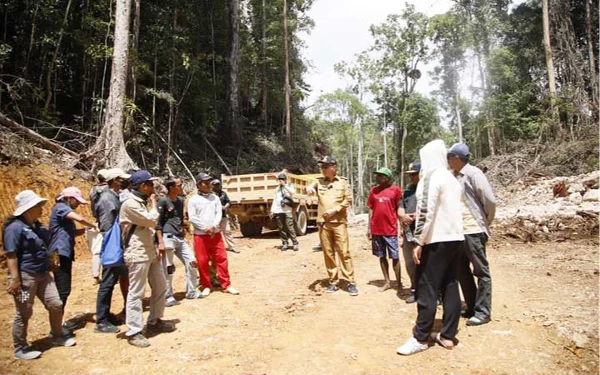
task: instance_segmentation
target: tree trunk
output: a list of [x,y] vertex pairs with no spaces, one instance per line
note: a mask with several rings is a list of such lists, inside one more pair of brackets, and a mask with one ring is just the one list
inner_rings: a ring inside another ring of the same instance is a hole
[[53,56],[49,64],[47,73],[46,78],[46,99],[44,107],[44,110],[47,111],[50,105],[52,98],[52,77],[60,49],[60,47],[65,29],[67,25],[69,12],[72,4],[72,0],[69,0],[66,9],[60,31],[58,40],[56,44]]
[[[138,50],[139,44],[140,22],[141,0],[134,0],[135,2],[134,8],[133,37],[133,48],[136,52]],[[132,100],[135,104],[137,93],[137,78],[135,69],[135,65],[132,64],[131,69],[131,86]]]
[[291,141],[291,128],[290,93],[289,66],[288,36],[287,23],[287,0],[283,0],[283,14],[284,36],[285,69],[285,130],[288,149],[291,149],[292,142]]
[[271,132],[270,131],[268,121],[268,105],[267,101],[268,97],[267,86],[267,45],[266,41],[267,35],[266,28],[267,30],[266,17],[266,0],[262,0],[262,34],[261,53],[262,57],[261,66],[261,83],[262,99],[261,118],[263,122],[263,125],[266,130],[267,134]]
[[126,151],[123,133],[123,113],[127,81],[128,63],[129,35],[129,29],[131,14],[131,0],[116,0],[115,22],[114,47],[109,97],[108,100],[106,120],[101,133],[96,143],[94,152],[100,152],[104,155],[105,166],[116,167],[120,167],[127,170],[136,166]]
[[547,68],[548,82],[550,94],[552,116],[554,118],[556,114],[555,107],[555,102],[556,88],[551,46],[550,37],[549,12],[549,0],[542,0],[543,20],[543,42],[545,53],[546,64]]
[[463,134],[462,123],[459,103],[460,105],[460,96],[457,89],[455,96],[455,108],[458,131],[458,133],[459,143],[463,143]]
[[598,97],[599,93],[598,86],[598,82],[596,72],[597,65],[596,64],[596,60],[594,52],[594,36],[598,33],[594,33],[593,22],[593,16],[591,12],[591,4],[592,0],[586,0],[586,10],[587,32],[587,36],[588,54],[590,83],[592,91],[592,102],[594,106],[594,112],[597,117],[598,113]]
[[231,134],[231,138],[237,143],[241,140],[241,136],[239,120],[239,0],[230,0],[230,68],[229,117],[229,122]]
[[384,158],[384,167],[388,168],[388,159],[387,150],[388,152],[387,143],[387,130],[386,111],[384,107],[383,118],[383,138]]

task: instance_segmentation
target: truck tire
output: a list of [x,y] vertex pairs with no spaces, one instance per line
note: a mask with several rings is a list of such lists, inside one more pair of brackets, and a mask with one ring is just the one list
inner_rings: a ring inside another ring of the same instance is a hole
[[307,234],[308,218],[308,216],[305,208],[301,208],[301,209],[297,211],[295,221],[294,219],[294,223],[295,231],[297,236],[303,236]]
[[262,231],[262,226],[263,228],[262,222],[249,221],[249,222],[244,223],[240,223],[240,230],[243,236],[246,237],[251,237],[260,235]]

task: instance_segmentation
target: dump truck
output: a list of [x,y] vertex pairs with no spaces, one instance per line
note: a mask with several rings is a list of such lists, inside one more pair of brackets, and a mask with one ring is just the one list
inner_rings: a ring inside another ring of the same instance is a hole
[[[244,237],[250,237],[260,235],[264,227],[273,230],[277,229],[276,219],[269,217],[271,207],[275,193],[279,185],[278,178],[278,173],[272,173],[233,175],[221,175],[222,186],[231,200],[230,213],[237,216],[241,232]],[[316,226],[318,202],[317,197],[306,195],[306,187],[321,174],[299,175],[288,173],[288,182],[294,185],[296,192],[293,197],[293,212],[296,232],[298,236],[306,235],[308,226]]]

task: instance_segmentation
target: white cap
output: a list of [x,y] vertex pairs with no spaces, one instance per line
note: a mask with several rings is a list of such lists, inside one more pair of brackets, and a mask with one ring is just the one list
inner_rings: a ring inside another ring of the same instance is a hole
[[17,194],[15,198],[16,207],[17,207],[12,216],[20,216],[27,211],[40,203],[44,202],[44,203],[48,200],[38,196],[36,193],[31,190],[25,190]]
[[126,173],[120,168],[113,168],[107,170],[104,175],[106,181],[110,181],[115,179],[116,178],[130,179],[131,175]]

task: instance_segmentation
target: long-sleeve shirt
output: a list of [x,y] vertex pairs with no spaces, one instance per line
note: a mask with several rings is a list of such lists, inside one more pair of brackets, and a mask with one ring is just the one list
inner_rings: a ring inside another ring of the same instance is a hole
[[212,226],[215,233],[220,231],[219,225],[222,217],[222,207],[220,199],[214,194],[204,194],[198,193],[189,199],[187,208],[190,223],[194,226],[194,235],[205,235],[207,234],[206,230]]
[[130,238],[129,244],[124,248],[124,258],[127,263],[132,263],[152,261],[157,257],[157,253],[154,242],[155,227],[159,217],[159,212],[155,209],[149,209],[146,201],[134,193],[127,200],[123,202],[120,212],[120,221],[123,238],[126,239],[133,225],[137,225]]
[[292,198],[295,191],[293,184],[286,184],[278,187],[275,193],[273,201],[271,207],[271,212],[274,214],[288,213],[292,213],[292,207],[286,205],[282,205],[282,201],[284,197]]
[[320,177],[309,186],[316,190],[318,201],[318,211],[317,222],[321,223],[325,222],[323,215],[326,211],[335,208],[337,212],[328,218],[327,222],[338,223],[347,223],[347,208],[350,206],[352,199],[351,193],[348,186],[348,182],[346,178],[336,175],[331,180],[325,177]]
[[460,183],[466,198],[465,201],[466,205],[482,230],[489,238],[490,234],[489,226],[492,222],[495,216],[496,206],[496,199],[489,183],[486,177],[480,169],[467,163],[457,175],[458,180]]

